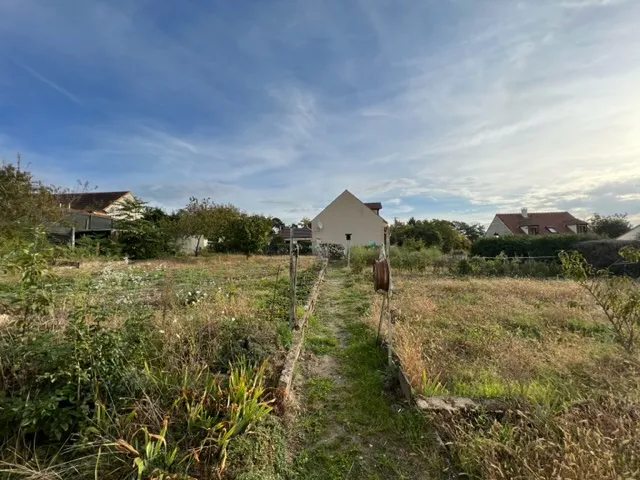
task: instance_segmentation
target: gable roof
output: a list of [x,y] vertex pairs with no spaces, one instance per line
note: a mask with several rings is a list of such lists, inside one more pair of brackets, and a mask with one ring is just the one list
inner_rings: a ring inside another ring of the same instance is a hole
[[568,234],[575,233],[567,226],[572,225],[585,225],[588,223],[576,218],[568,212],[538,212],[528,213],[527,217],[523,217],[521,213],[498,213],[496,215],[513,234],[524,233],[520,227],[535,225],[539,227],[539,234],[552,233],[547,229],[550,227],[555,229],[558,234]]
[[[312,238],[312,230],[307,227],[302,227],[298,228],[293,228],[293,236],[294,240],[307,240]],[[279,234],[286,240],[290,239],[290,227],[284,227],[280,229]]]
[[346,189],[339,195],[320,212],[314,217],[312,221],[314,221],[324,212],[339,199],[345,195],[347,195],[351,197],[367,208],[368,211],[377,218],[381,220],[386,224],[389,224],[386,220],[379,215],[374,212],[368,205],[364,203],[354,195],[347,189]]
[[56,200],[64,207],[66,207],[77,210],[102,211],[106,209],[118,200],[131,192],[128,191],[118,191],[114,192],[98,192],[76,193],[59,194],[55,195]]
[[636,239],[640,240],[640,224],[631,229],[630,231],[624,234],[619,237],[616,238],[619,240],[636,240]]

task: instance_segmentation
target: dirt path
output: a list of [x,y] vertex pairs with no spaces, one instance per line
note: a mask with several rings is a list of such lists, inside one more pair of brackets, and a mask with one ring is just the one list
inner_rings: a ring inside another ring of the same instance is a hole
[[289,445],[293,478],[308,479],[418,479],[443,478],[443,469],[425,418],[409,410],[401,399],[385,392],[385,381],[387,377],[386,356],[375,344],[375,332],[359,320],[371,304],[371,293],[367,286],[354,283],[344,270],[333,267],[328,270],[316,310],[315,317],[311,319],[306,338],[305,348],[295,382],[295,394],[300,409],[291,427]]

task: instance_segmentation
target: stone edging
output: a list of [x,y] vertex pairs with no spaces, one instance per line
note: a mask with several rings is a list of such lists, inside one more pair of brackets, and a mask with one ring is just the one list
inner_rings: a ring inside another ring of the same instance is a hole
[[308,321],[313,312],[316,301],[320,291],[321,284],[327,269],[328,262],[325,260],[318,275],[318,277],[310,293],[305,307],[305,311],[297,329],[293,334],[292,346],[287,354],[279,381],[276,395],[280,406],[283,410],[290,395],[295,366],[302,350]]
[[[473,399],[465,397],[449,396],[426,396],[414,393],[408,378],[404,372],[402,366],[402,362],[391,346],[392,360],[396,369],[401,390],[408,402],[414,407],[422,411],[441,412],[456,413],[460,412],[481,410],[491,412],[502,412],[509,407],[506,402],[496,398],[491,398]],[[388,345],[385,341],[382,348],[389,349]]]

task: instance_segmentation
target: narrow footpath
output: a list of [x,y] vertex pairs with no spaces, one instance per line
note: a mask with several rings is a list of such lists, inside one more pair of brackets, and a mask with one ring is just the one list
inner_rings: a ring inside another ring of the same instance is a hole
[[289,445],[291,468],[294,478],[307,479],[419,479],[444,478],[442,463],[425,418],[407,407],[400,397],[385,390],[388,377],[385,353],[375,345],[375,332],[360,320],[367,313],[373,295],[370,286],[355,282],[344,269],[332,266],[327,272],[314,317],[310,319],[304,350],[294,382],[294,395],[298,411],[290,426]]

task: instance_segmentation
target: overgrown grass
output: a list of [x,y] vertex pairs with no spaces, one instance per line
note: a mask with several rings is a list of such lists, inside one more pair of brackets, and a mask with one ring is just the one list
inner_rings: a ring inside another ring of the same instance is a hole
[[[419,250],[414,250],[404,247],[400,247],[393,245],[390,249],[390,260],[393,266],[400,269],[413,272],[423,272],[428,268],[441,268],[444,258],[442,252],[437,248],[423,248]],[[354,273],[359,273],[366,269],[370,268],[380,256],[380,248],[376,247],[358,246],[351,247],[351,268]]]
[[[471,478],[634,478],[640,470],[640,445],[637,440],[640,422],[636,406],[640,398],[640,385],[637,380],[640,369],[638,358],[628,354],[616,343],[610,327],[598,309],[575,283],[561,280],[501,279],[448,279],[433,277],[400,276],[396,275],[393,301],[397,318],[393,333],[394,345],[415,391],[427,395],[449,395],[499,399],[506,402],[507,414],[435,416],[434,420],[449,447],[456,467]],[[378,325],[380,301],[372,309],[370,323]]]
[[[316,310],[317,318],[310,322],[306,345],[315,355],[330,357],[338,370],[336,377],[315,376],[308,378],[304,387],[304,413],[298,421],[306,447],[297,452],[292,468],[291,478],[320,479],[367,478],[375,479],[390,478],[406,479],[421,478],[440,478],[443,469],[438,452],[433,443],[428,423],[425,418],[397,403],[387,392],[389,377],[386,354],[375,344],[375,331],[360,320],[369,313],[372,291],[335,267],[329,271],[329,276],[343,281],[339,291],[325,290]],[[336,334],[339,330],[344,336],[343,343],[339,343]],[[328,344],[331,348],[317,348]]]
[[[227,475],[231,478],[268,478],[284,461],[284,452],[262,442],[281,433],[279,421],[271,416],[273,390],[290,336],[287,326],[288,272],[283,258],[249,258],[224,255],[190,262],[94,263],[77,270],[59,270],[52,279],[53,309],[50,315],[31,316],[27,324],[19,326],[12,322],[12,300],[19,291],[14,277],[0,278],[7,315],[0,326],[0,473],[3,478],[204,479]],[[300,266],[318,272],[306,259]],[[313,274],[301,272],[305,279]]]

